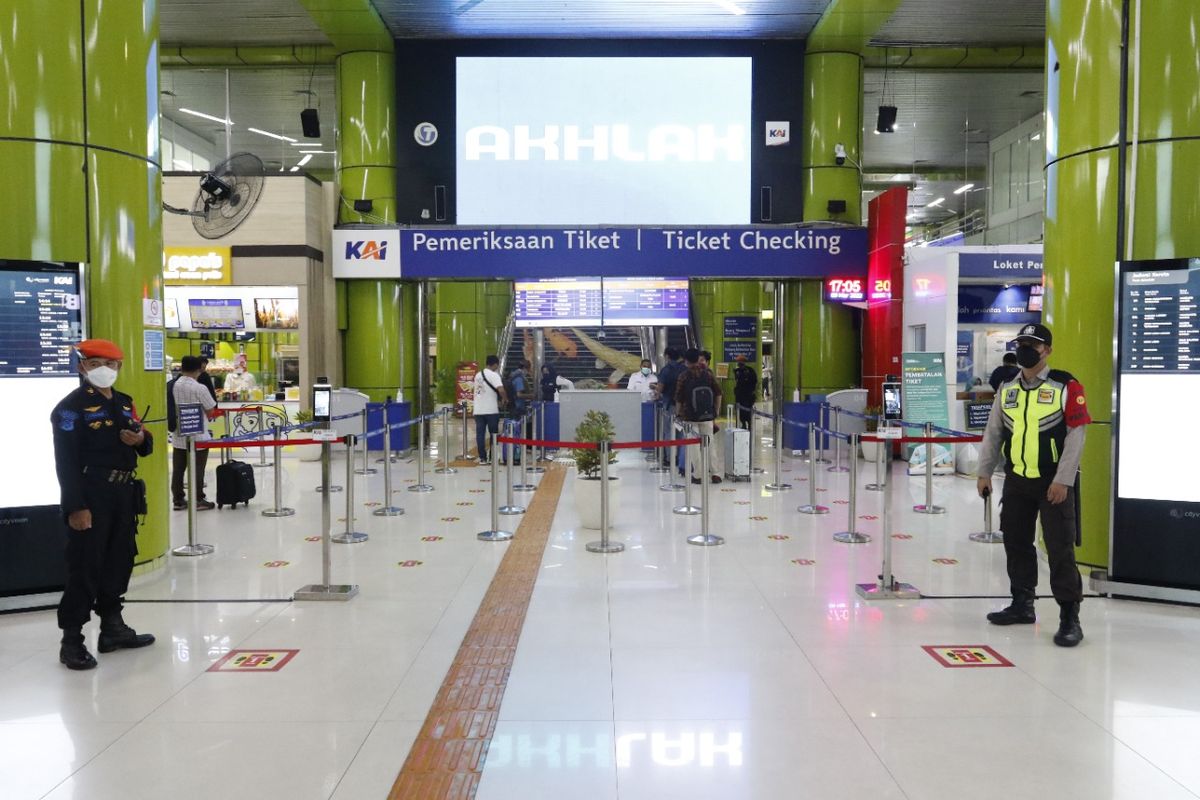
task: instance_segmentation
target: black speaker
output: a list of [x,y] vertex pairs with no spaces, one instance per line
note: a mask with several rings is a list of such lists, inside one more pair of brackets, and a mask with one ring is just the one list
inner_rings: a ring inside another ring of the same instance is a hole
[[302,110],[300,117],[304,138],[320,138],[321,134],[319,121],[318,110],[313,107]]
[[827,212],[830,214],[841,214],[846,212],[847,208],[847,201],[840,199],[830,199],[827,204]]
[[369,199],[357,199],[353,201],[353,207],[355,212],[362,214],[370,213],[373,208],[373,201]]
[[878,109],[877,125],[876,130],[879,133],[891,133],[895,131],[897,116],[897,106],[880,105]]
[[436,185],[434,188],[435,192],[434,203],[434,215],[435,221],[441,222],[446,221],[447,216],[446,193],[446,185]]
[[764,186],[760,188],[760,221],[768,222],[772,220],[772,187],[768,186]]

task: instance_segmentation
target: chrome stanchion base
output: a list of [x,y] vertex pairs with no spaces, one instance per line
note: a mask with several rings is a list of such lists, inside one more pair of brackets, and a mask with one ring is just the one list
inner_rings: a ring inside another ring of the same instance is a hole
[[766,470],[760,467],[754,467],[750,470],[752,474],[765,474]]
[[856,585],[856,591],[859,596],[865,599],[920,599],[921,595],[919,590],[911,584],[895,582],[890,588],[880,583],[873,584],[867,583]]
[[[343,487],[339,485],[331,485],[328,492],[335,493],[343,491]],[[325,493],[325,487],[319,486],[314,488],[314,491],[318,493]]]
[[701,508],[689,505],[681,505],[673,508],[672,513],[680,515],[697,515],[701,513]]
[[1004,539],[1002,532],[979,532],[970,534],[968,538],[971,541],[990,544],[1003,543]]
[[275,462],[269,461],[265,463],[253,462],[252,461],[251,466],[255,468],[260,468],[273,467]]
[[514,491],[526,492],[530,492],[535,491],[537,487],[536,484],[526,483],[521,484],[516,484],[512,487]]
[[836,541],[841,543],[856,544],[868,543],[872,539],[868,536],[857,532],[847,531],[843,531],[834,534],[832,538]]
[[283,508],[262,510],[261,516],[274,518],[291,516],[295,514],[295,509],[285,507]]
[[666,492],[684,491],[687,487],[681,483],[673,483],[665,484],[659,486],[659,490]]
[[798,507],[799,513],[814,515],[824,515],[830,513],[830,509],[826,506],[805,504]]
[[505,505],[498,508],[498,513],[506,515],[517,515],[525,513],[526,509],[524,506],[514,505]]
[[883,491],[884,488],[882,484],[871,483],[865,485],[863,489],[870,491]]
[[411,492],[422,493],[431,492],[435,490],[434,486],[427,484],[415,484],[415,485],[407,487],[407,491]]
[[391,506],[386,506],[373,510],[372,513],[375,516],[396,516],[403,515],[405,512],[403,508]]
[[845,473],[850,471],[848,467],[842,466],[834,466],[827,468],[826,472],[837,473]]
[[359,475],[373,475],[378,473],[378,470],[372,467],[359,467],[354,470],[354,474]]
[[366,533],[353,531],[351,532],[344,532],[331,537],[331,541],[335,543],[348,544],[354,544],[367,541],[369,537]]
[[935,505],[928,506],[925,504],[913,505],[913,511],[917,513],[929,514],[933,514],[933,515],[946,513],[946,509],[947,508]]
[[490,541],[495,542],[511,540],[514,536],[513,532],[500,530],[489,530],[477,533],[477,539],[481,541]]
[[[391,463],[395,464],[401,460],[399,456],[395,454],[393,454],[390,459]],[[382,463],[386,460],[382,457],[375,459],[375,463]]]
[[526,470],[531,474],[545,474],[545,468],[532,463]]
[[785,482],[779,483],[771,483],[764,486],[763,488],[768,491],[785,491],[790,490],[794,487],[790,484]]
[[713,546],[722,545],[726,542],[723,537],[711,534],[696,534],[687,538],[686,543],[699,546]]
[[821,464],[831,464],[832,460],[825,457],[821,456],[815,459],[816,463]]
[[650,467],[648,471],[652,473],[659,474],[669,472],[670,468],[659,463],[655,466]]
[[180,556],[201,556],[213,553],[215,549],[214,545],[206,544],[193,544],[191,545],[183,545],[173,549],[171,552],[175,555]]
[[360,588],[356,585],[322,585],[314,584],[305,586],[295,592],[293,599],[297,601],[306,600],[348,600],[358,594]]
[[625,550],[625,546],[623,543],[610,541],[606,542],[597,541],[586,544],[585,548],[588,552],[609,554],[621,552]]
[[438,467],[433,470],[435,474],[457,474],[458,470],[453,467]]

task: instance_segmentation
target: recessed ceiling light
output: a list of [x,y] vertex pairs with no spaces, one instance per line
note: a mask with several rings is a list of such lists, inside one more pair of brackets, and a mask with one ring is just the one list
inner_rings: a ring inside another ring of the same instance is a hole
[[938,206],[944,202],[945,198],[944,197],[940,197],[935,200],[927,204],[926,207],[933,207]]
[[225,124],[233,125],[232,120],[228,120],[224,118],[211,115],[186,108],[180,108],[179,111],[190,115]]
[[952,192],[956,195],[959,195],[969,190],[974,187],[974,183],[967,183]]
[[[290,172],[294,173],[299,171],[301,167],[297,166],[294,166],[290,168],[289,172]],[[282,172],[282,168],[281,166],[281,170]]]
[[274,133],[251,127],[246,130],[275,139],[294,143],[294,142],[298,141],[293,138]]
[[307,164],[312,158],[312,154],[307,154],[297,163],[296,167],[301,167]]
[[310,141],[298,141],[292,140],[292,146],[312,148],[317,148],[324,147],[323,143]]
[[1041,132],[1037,133],[1036,133],[1031,136],[1031,141],[1036,141],[1040,140],[1041,136]]

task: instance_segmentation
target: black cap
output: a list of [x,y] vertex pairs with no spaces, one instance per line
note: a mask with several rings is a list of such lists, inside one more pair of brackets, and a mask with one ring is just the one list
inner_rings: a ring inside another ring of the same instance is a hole
[[1019,332],[1016,338],[1018,342],[1026,339],[1040,342],[1048,346],[1052,346],[1052,334],[1049,328],[1041,324],[1030,324],[1022,327]]

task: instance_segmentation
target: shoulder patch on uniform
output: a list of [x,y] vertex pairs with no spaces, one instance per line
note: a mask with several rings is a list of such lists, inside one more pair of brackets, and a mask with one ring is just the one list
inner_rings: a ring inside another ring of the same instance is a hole
[[63,410],[59,412],[59,428],[64,431],[69,432],[74,430],[76,421],[78,420],[78,414],[70,410]]

